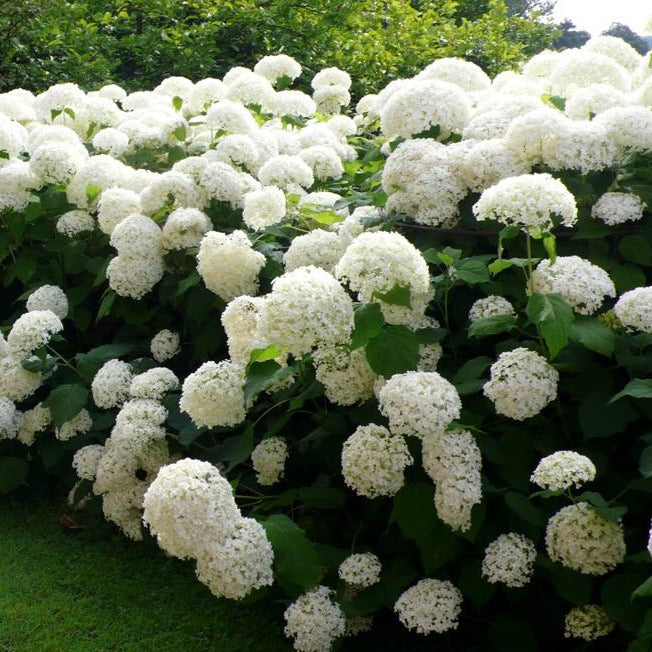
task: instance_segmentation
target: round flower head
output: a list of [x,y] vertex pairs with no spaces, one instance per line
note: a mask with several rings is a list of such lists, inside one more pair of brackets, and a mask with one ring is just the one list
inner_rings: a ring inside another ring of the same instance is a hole
[[[542,162],[542,157],[544,145],[551,140],[557,141],[566,137],[573,128],[572,123],[561,113],[554,109],[546,107],[538,107],[515,116],[510,120],[497,121],[499,133],[495,137],[504,137],[508,148],[519,160],[533,166]],[[491,123],[487,124],[491,116],[489,112],[484,117],[484,129],[491,129]],[[480,128],[474,135],[478,137],[482,136],[482,122]],[[465,137],[470,137],[468,131]],[[483,116],[479,116],[481,121]]]
[[130,395],[134,398],[158,400],[162,399],[165,394],[178,388],[179,382],[177,377],[171,370],[164,367],[155,367],[133,377],[130,387]]
[[389,419],[389,426],[392,433],[423,438],[430,435],[443,433],[450,423],[460,416],[461,400],[454,386],[437,372],[420,372],[412,371],[392,376],[380,391],[378,396],[380,411]]
[[315,367],[316,379],[324,385],[326,397],[333,403],[340,405],[352,405],[370,399],[373,394],[373,384],[377,376],[370,367],[363,349],[357,349],[350,352],[343,348],[321,348],[314,353],[313,360]]
[[56,231],[67,237],[72,238],[86,232],[93,231],[95,227],[95,221],[89,213],[83,210],[73,210],[65,213],[58,218],[56,225]]
[[229,361],[223,361],[219,363],[209,361],[200,366],[196,371],[188,376],[184,381],[179,406],[181,411],[187,413],[198,427],[234,426],[242,422],[246,415],[246,411],[244,395],[244,367]]
[[597,471],[591,460],[587,457],[572,451],[559,451],[543,458],[537,466],[531,476],[530,481],[536,484],[543,489],[555,491],[562,491],[573,487],[578,488],[585,483],[594,480]]
[[[359,301],[363,302],[378,301],[385,317],[390,323],[406,323],[416,314],[423,313],[430,298],[430,278],[426,261],[418,250],[403,236],[397,233],[379,232],[365,232],[360,235],[349,245],[337,264],[335,271],[337,277],[348,284],[352,291],[357,292]],[[411,307],[408,308],[385,303],[376,294],[390,291],[396,285],[409,287]]]
[[51,411],[40,403],[33,408],[22,413],[22,417],[17,411],[15,421],[19,426],[16,438],[25,445],[30,446],[34,443],[36,433],[44,431],[51,423]]
[[536,415],[549,403],[556,398],[559,374],[542,356],[526,348],[521,347],[510,351],[502,353],[490,369],[490,381],[484,385],[483,392],[493,403],[497,413],[519,421]]
[[366,588],[380,581],[380,574],[382,567],[381,563],[378,557],[372,553],[351,554],[339,565],[338,574],[341,580],[354,587]]
[[607,35],[601,35],[590,38],[582,47],[582,50],[598,53],[612,58],[631,73],[636,69],[642,60],[642,57],[631,45],[621,38]]
[[98,131],[93,137],[92,144],[96,151],[116,157],[120,157],[127,151],[129,144],[129,136],[118,129],[109,127]]
[[275,186],[283,189],[287,189],[296,186],[306,189],[313,185],[314,181],[314,177],[311,167],[299,156],[281,154],[277,156],[272,157],[265,162],[258,172],[258,179],[265,186]]
[[269,55],[262,58],[255,64],[253,71],[257,74],[262,76],[275,85],[283,77],[293,80],[300,76],[301,72],[301,66],[296,60],[289,56],[284,54],[277,55]]
[[601,606],[593,604],[572,608],[565,617],[565,629],[564,634],[565,638],[575,638],[587,641],[593,641],[598,639],[611,633],[615,627],[615,623],[608,615]]
[[576,89],[588,86],[597,83],[608,83],[619,90],[624,91],[629,91],[629,76],[626,70],[612,58],[582,49],[570,49],[565,51],[551,71],[550,79],[552,94],[564,97],[570,97]]
[[198,557],[203,553],[211,550],[212,546],[224,542],[234,534],[241,517],[233,496],[231,485],[214,466],[207,462],[190,459],[183,459],[161,469],[144,496],[144,511],[143,520],[157,538],[159,546],[171,555],[182,558]]
[[623,562],[626,552],[623,529],[621,525],[607,518],[596,511],[586,502],[580,502],[561,509],[548,521],[545,540],[548,554],[552,560],[558,562],[567,567],[585,574],[602,575],[607,573]]
[[16,408],[14,402],[3,396],[0,396],[0,440],[5,439],[11,439],[15,437],[18,431],[19,425]]
[[274,115],[278,117],[288,116],[307,117],[312,117],[315,113],[317,109],[316,102],[308,95],[300,91],[294,90],[284,90],[276,93],[273,102],[272,107]]
[[64,330],[60,318],[51,310],[32,310],[24,314],[16,320],[7,338],[8,345],[13,355],[21,359],[27,358],[37,349],[47,344],[52,336]]
[[480,503],[482,499],[481,475],[482,461],[480,451],[472,434],[467,431],[454,431],[441,434],[434,434],[424,438],[422,447],[423,467],[436,484],[435,505],[439,518],[454,530],[465,532],[471,527],[471,519],[473,506]]
[[163,329],[156,334],[152,339],[150,343],[150,350],[155,360],[160,363],[168,360],[172,358],[180,352],[180,338],[178,333],[171,331],[167,329]]
[[628,329],[645,333],[652,333],[652,287],[639,287],[624,293],[620,296],[614,307],[614,312],[622,324]]
[[164,251],[178,250],[182,250],[198,246],[206,232],[209,231],[212,225],[210,220],[207,215],[198,209],[194,208],[179,208],[172,212],[168,217],[162,229],[162,244]]
[[329,86],[342,86],[347,90],[351,87],[352,81],[350,75],[345,71],[332,66],[328,68],[325,68],[316,73],[311,82],[312,89],[317,89]]
[[132,379],[132,372],[129,364],[120,360],[114,359],[108,361],[99,369],[94,378],[91,385],[91,389],[94,401],[97,406],[104,409],[115,407],[121,405],[129,396],[129,390]]
[[69,182],[89,157],[87,151],[80,145],[51,141],[44,143],[34,150],[30,158],[29,165],[31,172],[38,178],[41,185],[49,184],[54,185],[58,184],[65,185]]
[[333,642],[344,634],[346,623],[345,617],[340,607],[332,598],[334,592],[326,586],[319,586],[314,589],[303,594],[285,610],[284,616],[286,624],[284,631],[286,636],[293,639],[294,649],[298,652],[330,652]]
[[19,401],[23,400],[35,392],[41,384],[43,380],[42,374],[24,369],[19,358],[9,355],[0,356],[0,376],[3,380],[2,396],[12,401]]
[[257,330],[260,310],[266,299],[259,297],[251,297],[243,295],[231,300],[222,313],[221,319],[227,338],[227,345],[231,359],[244,365],[249,362],[251,351],[256,348],[265,348],[266,344],[257,338]]
[[74,455],[72,465],[79,478],[91,481],[95,479],[98,467],[101,459],[105,453],[105,447],[101,445],[89,445],[78,450]]
[[616,293],[614,285],[606,271],[584,259],[577,256],[558,256],[553,263],[546,259],[538,264],[532,275],[532,284],[534,292],[545,294],[557,293],[562,295],[578,314],[590,315],[596,312],[602,304],[605,297],[614,297]]
[[510,315],[515,315],[514,308],[508,300],[498,295],[490,295],[488,297],[476,300],[469,311],[468,318],[470,322],[497,316]]
[[529,167],[514,153],[508,149],[503,139],[489,139],[473,145],[463,158],[461,170],[461,176],[470,190],[474,192],[480,192],[505,178],[522,174],[529,172]]
[[243,221],[250,228],[254,230],[260,230],[278,223],[286,216],[286,200],[284,192],[279,188],[273,186],[269,186],[259,190],[249,192],[244,197]]
[[207,288],[219,296],[225,301],[229,301],[235,297],[242,295],[255,295],[258,290],[258,275],[266,260],[263,254],[254,250],[246,234],[242,231],[235,231],[229,235],[214,231],[210,231],[202,238],[197,256],[198,263],[197,270],[201,276]]
[[351,102],[351,97],[347,88],[341,85],[327,85],[314,90],[312,98],[316,105],[316,112],[327,115],[339,113],[342,107],[346,106]]
[[333,276],[321,269],[311,266],[296,269],[279,277],[274,280],[271,293],[267,295],[260,311],[259,334],[262,340],[275,344],[284,351],[298,357],[318,346],[333,346],[348,342],[353,325],[353,305],[349,296]]
[[274,557],[273,551],[264,529],[256,520],[249,518],[241,518],[236,523],[234,533],[223,542],[219,543],[200,553],[197,560],[197,576],[200,581],[207,585],[213,595],[233,599],[242,599],[252,591],[272,584],[274,579],[272,566]]
[[460,58],[448,57],[444,57],[433,62],[417,75],[416,79],[435,79],[455,84],[466,91],[480,91],[489,89],[491,85],[491,81],[487,74],[477,65],[473,63]]
[[61,288],[55,285],[43,285],[29,295],[26,305],[28,311],[43,310],[48,310],[54,313],[60,319],[64,319],[67,315],[69,307],[67,297]]
[[533,567],[536,556],[536,549],[534,543],[528,538],[523,535],[515,533],[509,533],[501,535],[487,546],[482,564],[482,575],[490,583],[502,583],[511,588],[523,587],[530,582],[533,572]]
[[111,235],[116,226],[129,215],[141,213],[141,206],[140,195],[132,190],[118,187],[112,187],[102,192],[98,202],[98,224],[101,230],[108,235]]
[[55,434],[56,438],[62,441],[66,441],[80,434],[87,433],[92,428],[92,419],[86,409],[82,409],[71,419],[62,424],[60,427],[55,430]]
[[630,221],[638,221],[643,217],[643,213],[646,206],[639,196],[632,193],[612,192],[608,192],[603,194],[593,206],[591,212],[592,217],[600,220],[609,225],[621,224]]
[[461,610],[462,594],[451,582],[432,579],[425,579],[403,592],[394,605],[394,609],[403,625],[408,629],[424,635],[433,632],[441,633],[458,627],[458,617]]
[[626,106],[614,107],[604,111],[595,118],[595,122],[604,127],[611,138],[617,146],[625,150],[642,151],[652,149],[652,112],[649,107],[637,106]]
[[261,441],[253,450],[251,456],[252,463],[257,476],[258,483],[262,485],[272,485],[279,481],[283,476],[286,460],[288,456],[288,447],[286,441],[280,437],[271,437]]
[[344,443],[342,451],[342,471],[345,483],[359,495],[370,498],[395,495],[404,483],[404,469],[413,462],[405,440],[401,435],[393,435],[383,426],[369,424],[359,427]]
[[559,180],[546,173],[530,174],[504,179],[483,192],[479,200],[472,208],[477,221],[494,219],[505,225],[519,225],[525,228],[534,227],[548,232],[553,226],[553,217],[559,219],[564,226],[572,226],[577,219],[577,209],[574,197]]

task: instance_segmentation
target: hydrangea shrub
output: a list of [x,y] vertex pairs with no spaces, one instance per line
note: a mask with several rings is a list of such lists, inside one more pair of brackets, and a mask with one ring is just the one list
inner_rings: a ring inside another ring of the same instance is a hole
[[195,564],[197,576],[218,598],[285,601],[285,631],[298,652],[352,649],[392,637],[403,647],[448,645],[451,649],[540,650],[601,639],[608,649],[647,650],[652,643],[649,523],[652,473],[652,62],[616,39],[599,37],[578,50],[537,55],[516,71],[491,78],[469,61],[442,58],[409,79],[396,79],[349,107],[351,78],[343,69],[323,69],[311,77],[312,96],[289,87],[302,76],[301,64],[285,56],[264,57],[253,70],[234,67],[220,80],[170,77],[153,90],[128,93],[113,84],[87,93],[73,84],[56,84],[38,95],[19,89],[0,95],[0,272],[5,300],[0,308],[0,492],[64,481],[77,508],[94,503],[131,540],[152,536],[166,553]]

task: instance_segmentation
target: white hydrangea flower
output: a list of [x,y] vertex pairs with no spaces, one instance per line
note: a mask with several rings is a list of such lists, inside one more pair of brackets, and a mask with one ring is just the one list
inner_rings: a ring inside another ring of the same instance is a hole
[[69,307],[68,301],[66,295],[60,287],[56,285],[43,285],[30,294],[26,303],[26,307],[28,311],[41,310],[48,310],[54,313],[59,319],[63,319],[67,316]]
[[393,94],[380,111],[381,129],[384,134],[390,137],[399,136],[409,138],[427,131],[434,127],[439,127],[438,138],[446,138],[454,133],[462,133],[471,116],[471,104],[464,91],[458,86],[445,81],[431,79],[421,80],[417,79],[406,84]]
[[43,379],[42,373],[28,371],[23,368],[20,359],[10,354],[6,354],[0,357],[0,376],[3,380],[3,384],[2,395],[12,401],[19,401],[23,400],[35,392],[41,386]]
[[87,433],[92,428],[92,420],[90,414],[86,409],[82,409],[71,419],[62,424],[60,427],[55,429],[55,437],[61,441],[66,441],[80,434]]
[[353,325],[353,305],[352,300],[335,278],[324,270],[312,266],[299,268],[276,278],[273,283],[271,293],[267,295],[261,307],[258,332],[261,340],[275,344],[284,351],[297,357],[309,352],[315,347],[334,346],[348,342]]
[[211,229],[212,224],[207,215],[198,209],[194,208],[179,208],[172,212],[167,218],[162,230],[162,245],[164,251],[178,250],[182,250],[198,246],[202,239],[205,233]]
[[373,626],[374,619],[373,616],[356,616],[347,618],[346,624],[345,637],[352,637],[371,630]]
[[424,438],[422,447],[423,467],[436,484],[435,505],[439,518],[454,530],[467,531],[470,527],[473,506],[480,503],[482,499],[481,474],[482,463],[480,451],[472,434],[467,431],[454,431],[447,433],[430,435]]
[[163,329],[157,333],[152,339],[150,343],[150,350],[155,360],[160,363],[164,362],[172,358],[180,352],[180,339],[179,334],[168,329]]
[[265,298],[242,295],[233,299],[227,305],[221,316],[221,320],[227,337],[227,342],[230,358],[234,361],[245,365],[249,362],[251,351],[256,348],[265,348],[266,344],[258,339],[258,322],[261,308],[265,301]]
[[278,117],[289,116],[306,117],[312,117],[315,113],[317,109],[316,103],[309,95],[297,90],[284,90],[276,93],[272,106],[272,112]]
[[595,479],[596,469],[592,461],[587,457],[576,452],[563,450],[549,455],[541,459],[531,476],[529,480],[543,489],[555,491],[562,491],[573,487],[577,489],[585,483]]
[[637,106],[621,106],[608,109],[599,114],[594,120],[598,124],[604,127],[612,140],[619,147],[636,151],[643,151],[652,149],[652,112],[649,107]]
[[72,466],[80,479],[94,481],[96,476],[97,470],[101,459],[105,453],[105,446],[95,444],[89,445],[77,450],[73,458]]
[[56,225],[56,231],[67,237],[72,238],[85,232],[93,231],[95,227],[95,222],[92,216],[84,210],[73,210],[65,213],[58,218]]
[[616,297],[615,286],[606,271],[584,259],[577,256],[558,256],[553,264],[547,259],[540,262],[532,274],[531,280],[533,291],[542,294],[559,293],[571,305],[576,313],[584,315],[590,315],[596,312],[602,304],[605,297]]
[[67,198],[70,203],[75,205],[80,209],[94,209],[97,199],[86,193],[89,186],[102,191],[113,186],[120,185],[126,180],[129,168],[119,161],[108,155],[102,154],[89,157],[83,165],[79,168],[66,189]]
[[311,82],[312,89],[317,89],[328,86],[342,86],[348,90],[351,86],[352,82],[350,75],[346,71],[333,67],[331,67],[322,69],[315,74]]
[[273,186],[269,186],[260,190],[248,192],[244,197],[243,220],[246,225],[253,230],[260,230],[278,223],[286,216],[286,200],[284,192],[279,188]]
[[526,348],[521,347],[500,354],[497,361],[491,365],[490,380],[483,387],[484,395],[492,401],[497,413],[519,421],[536,415],[549,403],[556,398],[559,373],[542,356]]
[[15,405],[12,400],[9,399],[4,396],[0,396],[0,439],[11,439],[15,437],[19,429],[20,422],[17,418],[17,413]]
[[392,433],[423,438],[427,436],[443,433],[450,423],[460,416],[461,400],[454,386],[437,372],[422,372],[412,371],[392,376],[378,393],[380,412],[389,419],[389,426]]
[[357,349],[350,352],[343,348],[321,348],[314,353],[313,358],[317,380],[324,385],[326,397],[333,403],[346,406],[361,402],[370,399],[373,394],[373,384],[377,376],[370,367],[363,349]]
[[308,233],[295,237],[292,241],[288,249],[283,256],[283,261],[286,272],[290,272],[298,268],[312,265],[323,269],[332,274],[346,247],[341,241],[337,233],[320,229],[316,229]]
[[612,58],[631,73],[638,67],[642,60],[642,56],[628,43],[621,38],[608,35],[599,35],[591,38],[582,46],[582,50],[601,54]]
[[507,147],[504,139],[491,139],[481,141],[471,147],[464,157],[461,169],[461,176],[468,188],[474,192],[480,192],[505,178],[522,174],[529,172],[529,166]]
[[40,403],[33,408],[26,411],[19,417],[18,412],[16,412],[17,422],[19,426],[16,438],[25,445],[30,446],[34,443],[36,433],[43,431],[51,424],[51,410]]
[[430,64],[422,71],[417,75],[416,79],[434,79],[455,84],[466,91],[480,91],[489,89],[491,85],[491,81],[487,74],[477,65],[469,61],[455,57],[445,57],[436,60]]
[[201,241],[197,258],[198,262],[197,269],[207,288],[227,302],[240,295],[255,295],[258,290],[258,275],[266,261],[265,255],[254,250],[246,234],[242,231],[235,231],[228,235],[220,232],[210,231],[205,235]]
[[523,64],[522,71],[523,75],[532,79],[546,79],[550,74],[554,66],[558,61],[562,53],[557,51],[545,50],[536,54]]
[[[421,253],[401,234],[393,232],[365,232],[360,235],[349,245],[337,264],[335,272],[337,277],[348,284],[352,291],[357,293],[359,302],[377,301],[380,305],[386,320],[390,323],[401,324],[412,321],[415,315],[422,315],[430,299],[430,278],[427,264]],[[397,306],[383,302],[374,294],[388,292],[396,285],[407,286],[410,290],[410,307]]]
[[289,56],[284,54],[277,55],[269,55],[262,58],[256,63],[253,69],[255,73],[264,77],[275,85],[281,77],[286,77],[293,80],[301,75],[301,66],[296,60]]
[[246,107],[239,103],[226,99],[221,99],[210,107],[206,115],[206,123],[210,128],[216,132],[237,133],[250,133],[255,132],[258,128],[255,118]]
[[117,359],[113,359],[106,362],[97,372],[91,384],[91,390],[95,404],[100,408],[107,409],[121,405],[125,401],[129,398],[129,390],[133,376],[131,368],[129,364]]
[[518,588],[527,585],[532,578],[534,562],[536,558],[536,549],[534,543],[527,537],[521,534],[511,532],[501,535],[487,546],[482,563],[482,575],[490,583],[502,583],[511,588]]
[[152,180],[149,185],[142,190],[140,194],[142,210],[145,215],[151,216],[170,205],[174,209],[185,207],[200,207],[201,201],[196,185],[192,177],[180,172],[171,170],[161,174]]
[[533,227],[548,231],[553,227],[553,216],[558,217],[564,226],[571,226],[577,221],[577,209],[574,197],[560,181],[546,173],[520,175],[504,179],[484,191],[478,201],[472,208],[477,221],[496,220],[505,225],[519,225],[527,229]]
[[139,300],[149,292],[162,278],[164,271],[163,260],[160,255],[135,256],[131,255],[118,255],[111,260],[107,268],[106,273],[110,287],[120,296],[124,296]]
[[382,568],[380,560],[374,553],[359,553],[349,555],[340,565],[338,569],[339,578],[351,586],[365,588],[373,585],[380,581],[380,575]]
[[93,136],[92,143],[95,150],[101,153],[110,155],[117,158],[121,156],[127,151],[129,144],[129,136],[119,129],[108,127],[99,131]]
[[646,206],[639,196],[633,193],[613,192],[608,192],[603,194],[593,206],[591,212],[592,217],[600,220],[608,225],[612,225],[621,224],[630,221],[637,221],[642,219],[644,210]]
[[236,522],[234,531],[224,542],[215,544],[207,550],[202,550],[197,557],[197,576],[199,581],[207,585],[213,595],[233,599],[241,599],[256,589],[273,584],[273,551],[264,529],[256,520],[249,518],[241,518]]
[[585,574],[604,575],[624,561],[626,550],[622,525],[612,521],[596,511],[586,502],[580,502],[561,509],[548,521],[545,540],[548,554],[552,560],[558,562],[567,567]]
[[140,195],[134,191],[120,187],[111,187],[102,192],[98,201],[97,210],[98,227],[106,234],[111,235],[116,226],[127,217],[133,214],[140,214],[142,209]]
[[351,100],[351,96],[347,88],[342,85],[327,85],[314,90],[312,97],[316,105],[317,112],[324,114],[337,114],[343,106],[348,106]]
[[190,459],[183,459],[161,469],[145,494],[143,519],[157,539],[159,546],[171,555],[182,558],[197,557],[206,552],[210,552],[212,546],[224,542],[234,534],[241,517],[233,496],[231,485],[214,466],[207,462]]
[[178,388],[179,384],[178,378],[171,370],[164,367],[155,367],[133,377],[130,387],[130,394],[132,398],[160,400],[168,392],[173,391]]
[[244,395],[244,368],[240,365],[230,361],[223,361],[219,363],[210,361],[203,364],[193,373],[184,380],[179,406],[181,411],[187,413],[198,427],[234,426],[242,422],[246,415],[246,409]]
[[342,177],[344,169],[339,155],[331,147],[324,145],[314,145],[300,151],[298,156],[309,165],[316,180],[337,180]]
[[253,450],[251,454],[251,458],[254,470],[256,473],[258,483],[265,486],[272,485],[279,481],[283,476],[285,465],[288,455],[288,447],[286,442],[283,438],[275,436],[262,440]]
[[420,224],[441,227],[452,227],[459,218],[458,203],[465,197],[467,190],[465,185],[454,170],[451,154],[453,146],[445,147],[432,139],[410,139],[400,144],[387,160],[382,173],[382,189],[388,194],[387,213],[403,213]]
[[646,333],[652,333],[652,287],[639,287],[624,293],[620,296],[614,307],[614,312],[622,324],[628,329],[634,330]]
[[434,632],[441,633],[458,627],[458,618],[461,610],[462,594],[451,582],[428,578],[422,580],[402,593],[394,605],[394,609],[403,625],[408,629],[424,635]]
[[552,94],[564,97],[570,97],[576,89],[588,86],[597,83],[608,83],[619,90],[628,92],[630,83],[627,71],[613,59],[602,54],[581,49],[566,49],[552,70],[550,76]]
[[42,144],[33,151],[30,157],[29,164],[30,171],[35,175],[41,185],[49,184],[54,185],[60,184],[65,185],[72,179],[89,157],[88,153],[84,147],[76,144],[47,141]]
[[496,316],[511,315],[515,314],[514,308],[510,302],[502,296],[496,295],[490,295],[490,296],[476,300],[470,308],[468,316],[469,322],[473,322],[478,320]]
[[293,639],[294,649],[298,652],[330,652],[333,642],[338,638],[344,635],[346,623],[345,617],[339,605],[333,601],[333,591],[325,586],[319,586],[302,595],[285,610],[284,616],[286,624],[284,631],[286,636]]
[[405,439],[400,435],[393,435],[383,426],[371,424],[359,427],[344,443],[342,451],[342,471],[345,483],[359,495],[370,498],[395,495],[404,483],[404,469],[413,463],[413,459],[409,452]]
[[287,189],[296,186],[306,189],[313,185],[314,181],[314,176],[311,168],[301,157],[293,155],[279,154],[268,159],[258,171],[258,179],[265,186],[275,186],[283,189]]
[[598,639],[611,633],[615,627],[615,623],[600,605],[590,604],[579,607],[575,607],[569,611],[565,618],[565,627],[564,634],[565,638],[576,638],[588,641],[593,641]]
[[53,336],[63,330],[63,325],[60,318],[50,309],[44,310],[32,310],[20,316],[13,325],[7,339],[11,353],[18,358],[23,359],[27,358],[37,349],[47,344]]
[[567,99],[564,111],[569,118],[576,121],[583,120],[589,120],[593,117],[611,108],[624,106],[630,103],[626,94],[619,90],[608,84],[601,83],[591,85],[587,87],[579,89],[573,93],[571,97]]

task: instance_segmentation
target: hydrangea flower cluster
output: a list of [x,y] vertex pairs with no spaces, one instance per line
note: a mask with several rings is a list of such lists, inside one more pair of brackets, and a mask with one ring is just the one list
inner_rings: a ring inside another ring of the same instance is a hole
[[458,617],[461,610],[462,592],[450,582],[434,579],[424,579],[408,589],[399,597],[394,606],[394,610],[405,627],[420,634],[428,634],[434,632],[441,633],[458,627]]
[[534,569],[534,562],[536,558],[536,549],[534,543],[527,537],[521,534],[511,532],[501,535],[487,546],[482,563],[482,575],[491,583],[502,583],[511,588],[517,588],[525,586],[531,579]]
[[585,483],[595,479],[596,469],[592,461],[587,457],[573,451],[559,451],[543,458],[532,473],[530,480],[543,489],[554,491],[563,491],[572,487],[578,488]]

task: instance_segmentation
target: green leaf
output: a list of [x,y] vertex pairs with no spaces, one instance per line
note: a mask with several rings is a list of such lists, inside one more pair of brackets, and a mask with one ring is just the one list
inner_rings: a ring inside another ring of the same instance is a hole
[[366,356],[370,366],[374,372],[386,378],[401,373],[416,369],[419,359],[419,342],[417,336],[404,325],[389,325],[379,335],[369,341],[366,346]]
[[541,294],[535,293],[529,299],[525,312],[533,323],[538,324],[549,351],[551,360],[555,358],[560,351],[565,347],[569,339],[574,316],[572,308],[560,294]]
[[129,343],[104,344],[85,353],[78,353],[75,357],[76,368],[87,382],[91,382],[97,372],[104,363],[112,359],[119,358],[131,353],[136,349],[136,345]]
[[248,460],[251,455],[253,448],[253,441],[254,429],[252,424],[248,424],[243,433],[235,438],[234,444],[230,450],[227,458],[229,462],[226,471],[228,473],[239,464]]
[[383,330],[384,320],[379,303],[366,303],[356,306],[354,317],[354,327],[351,344],[351,349],[354,350],[363,346],[371,339],[377,337]]
[[652,379],[634,379],[626,385],[624,389],[619,392],[610,399],[609,403],[613,403],[618,400],[626,396],[643,399],[648,398],[652,398]]
[[460,395],[465,395],[473,393],[482,388],[486,381],[482,376],[486,370],[492,363],[492,359],[484,356],[480,356],[467,361],[456,373],[453,377],[452,382]]
[[512,491],[505,494],[505,502],[520,518],[526,522],[536,526],[540,526],[545,522],[545,518],[541,512],[532,504],[524,494]]
[[320,558],[313,543],[309,541],[304,530],[283,514],[275,514],[261,521],[274,552],[274,576],[276,581],[285,592],[292,596],[298,595],[308,589],[315,587],[322,578],[322,566]]
[[615,345],[615,335],[613,331],[596,319],[588,318],[576,318],[571,326],[570,339],[579,342],[588,349],[609,357],[614,353]]
[[372,295],[372,299],[378,299],[388,304],[402,306],[409,308],[411,308],[411,293],[410,286],[395,284],[391,289],[386,292],[374,291]]
[[4,457],[0,459],[0,494],[6,494],[24,485],[28,474],[29,466],[25,460],[15,457]]
[[501,260],[504,249],[504,241],[512,239],[518,236],[521,232],[521,227],[513,225],[504,227],[499,233],[498,250],[498,258]]
[[177,287],[176,296],[181,296],[187,292],[191,287],[198,285],[201,279],[200,275],[194,270],[189,276],[179,282]]
[[101,301],[100,306],[97,313],[95,321],[97,322],[110,313],[113,304],[117,296],[115,292],[111,290],[107,290],[104,295]]
[[615,522],[616,522],[628,511],[626,506],[612,506],[597,492],[588,491],[583,493],[576,497],[576,501],[586,501],[592,506],[594,510],[606,518]]
[[456,271],[459,278],[470,285],[489,282],[491,281],[488,271],[486,262],[477,258],[467,258],[459,261],[454,264],[454,268]]
[[650,577],[637,588],[632,594],[632,600],[642,598],[652,597],[652,577]]
[[250,354],[249,364],[256,362],[263,362],[276,359],[278,357],[282,354],[281,350],[277,346],[273,344],[265,348],[257,349],[253,349]]
[[183,103],[183,99],[179,96],[174,96],[172,99],[172,104],[175,110],[175,111],[179,112],[181,110]]
[[19,256],[13,266],[13,271],[16,277],[20,280],[23,285],[26,285],[33,277],[37,269],[37,260],[31,256],[23,254]]
[[85,191],[89,204],[92,204],[102,192],[102,188],[95,184],[91,183],[86,186]]
[[585,395],[580,402],[578,410],[579,423],[585,439],[610,437],[624,431],[629,424],[637,419],[639,415],[629,401],[625,400],[617,405],[609,405],[610,392],[602,390]]
[[626,236],[621,239],[618,244],[618,250],[624,259],[636,264],[646,266],[652,265],[652,244],[647,236],[636,234]]
[[247,402],[252,399],[259,393],[286,379],[293,373],[293,369],[287,366],[283,367],[274,360],[264,360],[266,361],[250,363],[247,368],[246,379],[244,389],[245,402]]
[[488,270],[493,277],[500,272],[515,266],[521,268],[527,267],[529,262],[533,267],[541,261],[541,258],[515,258],[505,259],[499,258],[488,265]]
[[557,256],[556,247],[556,240],[554,234],[548,233],[543,235],[543,244],[546,251],[550,260],[550,264],[554,264]]
[[53,423],[57,427],[76,416],[84,407],[89,397],[89,392],[87,388],[79,384],[64,384],[57,387],[51,391],[49,396],[43,403],[44,406],[49,408],[51,413]]
[[647,446],[643,451],[640,457],[639,464],[639,470],[642,476],[647,477],[652,477],[652,446]]
[[497,334],[511,330],[516,324],[518,318],[514,315],[495,315],[493,316],[476,320],[471,323],[468,330],[469,337],[480,338]]
[[550,94],[546,93],[542,95],[542,100],[547,103],[561,111],[565,111],[566,99],[563,97]]
[[57,364],[57,358],[48,354],[43,356],[33,356],[21,362],[21,366],[25,369],[31,372],[46,373],[52,370]]

